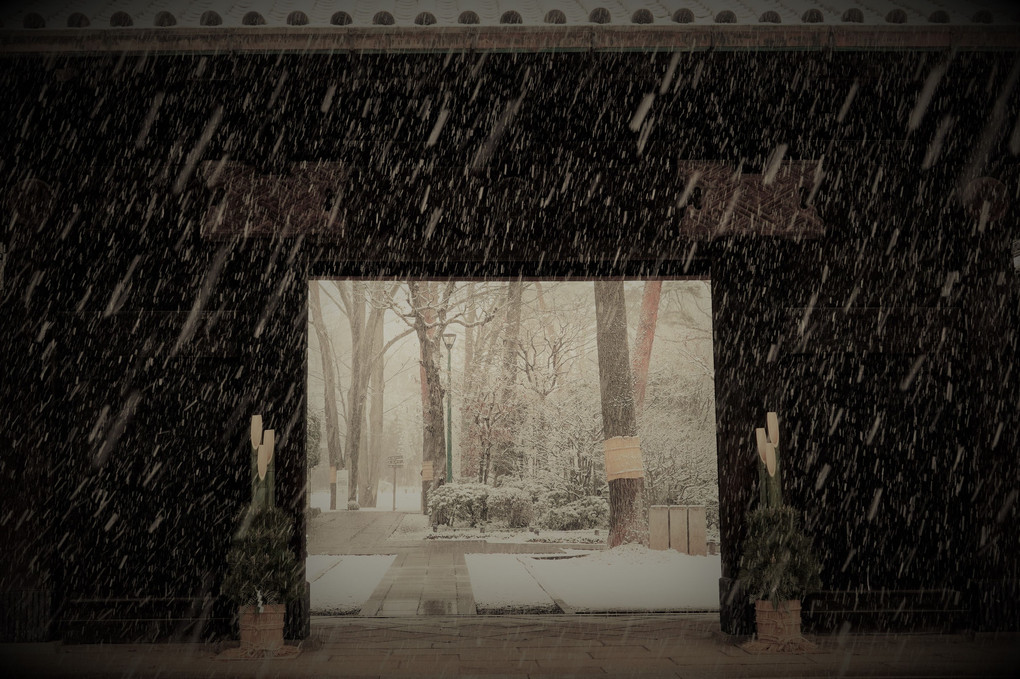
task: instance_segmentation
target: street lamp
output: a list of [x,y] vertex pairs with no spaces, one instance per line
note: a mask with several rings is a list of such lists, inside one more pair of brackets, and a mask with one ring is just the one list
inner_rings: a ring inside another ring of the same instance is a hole
[[451,362],[452,350],[457,337],[456,333],[444,333],[443,340],[448,352],[447,418],[446,477],[446,483],[452,482],[452,366]]

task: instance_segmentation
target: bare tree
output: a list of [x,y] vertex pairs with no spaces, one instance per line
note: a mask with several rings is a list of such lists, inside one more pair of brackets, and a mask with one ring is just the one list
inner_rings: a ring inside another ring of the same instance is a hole
[[549,398],[566,386],[568,375],[583,351],[591,330],[589,323],[582,322],[578,315],[565,308],[551,314],[546,307],[540,291],[539,296],[539,315],[522,324],[518,346],[518,361],[522,371],[524,388],[538,397],[537,403],[521,404],[521,410],[531,411],[530,423],[518,422],[517,430],[526,429],[528,423],[535,431],[531,445],[526,447],[525,455],[528,468],[533,472],[549,465],[554,436],[550,433]]
[[374,341],[381,329],[390,301],[399,284],[391,284],[387,290],[387,284],[380,282],[351,281],[339,282],[334,281],[332,286],[340,300],[323,290],[347,316],[352,341],[351,360],[351,380],[347,400],[347,423],[345,443],[348,465],[348,502],[358,502],[359,469],[362,451],[366,449],[364,436],[369,382],[374,365],[382,362],[387,351],[398,341],[410,333],[409,331],[392,338],[380,347]]
[[[511,420],[508,424],[512,427],[515,410],[515,390],[523,292],[525,285],[520,278],[509,282],[507,289],[507,297],[503,328],[503,356],[501,380],[503,387],[503,401],[511,407],[508,415]],[[515,448],[513,438],[505,441],[498,451],[498,455],[493,471],[495,478],[510,473],[520,467],[521,461],[519,453]]]
[[309,296],[312,322],[319,343],[322,365],[324,386],[326,435],[330,470],[330,509],[336,509],[336,473],[338,468],[342,469],[344,464],[339,435],[338,414],[336,396],[335,355],[323,317],[320,296],[320,281],[313,281],[309,288]]
[[493,438],[485,434],[486,429],[479,418],[479,409],[494,392],[490,388],[492,365],[500,358],[498,342],[501,336],[501,324],[493,323],[475,325],[478,318],[476,308],[479,304],[494,309],[499,306],[489,289],[484,284],[475,291],[474,284],[469,284],[469,296],[467,304],[465,336],[472,340],[465,347],[464,382],[463,397],[460,402],[462,435],[460,443],[462,476],[472,477],[478,474],[481,481],[483,460],[479,459],[484,447],[487,459],[484,463],[484,476],[487,480],[492,449],[490,444]]
[[[462,392],[466,399],[473,391],[473,384],[476,378],[477,370],[475,358],[475,345],[479,330],[471,325],[477,319],[476,302],[474,298],[475,282],[469,282],[467,287],[468,297],[465,303],[465,319],[469,325],[464,332],[464,367],[462,379]],[[471,454],[472,448],[461,442],[460,447],[461,476],[472,476],[478,464]],[[461,432],[468,432],[472,424],[470,411],[462,402],[460,407],[461,427]]]
[[382,457],[384,448],[382,439],[383,435],[384,394],[385,384],[384,374],[385,362],[381,352],[385,341],[384,324],[379,322],[375,328],[371,343],[371,353],[380,355],[372,361],[370,380],[369,432],[369,463],[363,476],[364,481],[359,493],[359,500],[364,507],[376,507],[377,501],[378,483],[382,466]]
[[682,325],[682,332],[663,337],[662,341],[669,345],[670,351],[678,354],[707,378],[714,379],[715,372],[712,362],[712,319],[710,293],[709,287],[702,282],[675,281],[669,284],[662,295],[666,306],[664,312],[673,316]]
[[422,451],[424,463],[431,463],[434,478],[431,482],[423,481],[423,502],[430,488],[439,485],[446,475],[444,408],[443,401],[445,394],[441,381],[440,352],[441,337],[449,326],[475,327],[487,323],[492,317],[492,311],[485,312],[482,318],[471,322],[466,320],[463,308],[465,300],[454,281],[443,282],[411,280],[407,282],[407,307],[400,307],[393,294],[389,294],[390,308],[402,319],[417,336],[420,348],[423,404]]
[[511,405],[502,398],[502,388],[498,384],[490,388],[477,391],[466,406],[465,411],[470,413],[472,420],[465,432],[471,441],[469,445],[475,449],[470,458],[474,466],[470,471],[470,476],[475,477],[478,482],[488,484],[492,470],[493,452],[501,448],[508,440],[512,439],[512,433],[508,424],[510,417]]

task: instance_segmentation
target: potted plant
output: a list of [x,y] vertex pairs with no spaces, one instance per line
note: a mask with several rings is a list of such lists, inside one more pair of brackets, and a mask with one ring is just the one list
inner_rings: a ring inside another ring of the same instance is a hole
[[302,592],[302,576],[299,566],[289,545],[293,533],[292,520],[285,512],[274,507],[261,507],[250,511],[227,556],[228,573],[221,590],[224,595],[239,605],[239,619],[241,651],[247,654],[277,654],[283,647],[283,632],[286,603],[298,598]]
[[789,506],[759,508],[748,514],[748,532],[744,543],[739,577],[750,601],[755,602],[758,642],[780,649],[805,642],[801,634],[801,601],[806,593],[821,586],[819,563],[814,555],[810,539],[801,532],[796,512]]

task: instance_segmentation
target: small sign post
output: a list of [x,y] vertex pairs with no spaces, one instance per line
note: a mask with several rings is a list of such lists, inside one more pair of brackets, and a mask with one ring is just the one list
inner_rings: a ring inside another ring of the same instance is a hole
[[397,469],[404,465],[404,458],[400,455],[392,455],[387,457],[387,464],[393,469],[392,502],[392,511],[395,512],[397,489],[396,481]]

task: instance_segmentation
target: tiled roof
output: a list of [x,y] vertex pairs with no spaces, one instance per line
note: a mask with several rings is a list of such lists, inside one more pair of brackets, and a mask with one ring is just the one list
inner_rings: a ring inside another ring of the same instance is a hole
[[969,31],[1015,29],[1020,25],[1020,4],[1005,0],[338,0],[20,0],[0,8],[0,47],[25,41],[27,34],[50,34],[50,40],[65,40],[69,34],[97,36],[101,32],[164,31],[181,36],[199,34],[215,42],[209,31],[281,31],[323,35],[323,31],[346,32],[371,30],[405,34],[415,31],[439,31],[447,35],[497,29],[560,30],[565,35],[573,30],[630,31],[671,29],[693,31],[708,28],[789,34],[789,30],[818,31],[878,29],[914,33],[965,29]]
[[440,0],[360,0],[333,2],[323,0],[27,0],[21,3],[6,3],[0,14],[5,29],[92,29],[134,27],[268,26],[273,27],[298,26],[493,26],[505,24],[534,25],[724,23],[750,24],[853,23],[869,25],[991,24],[1018,23],[1020,10],[1015,3],[975,0],[714,0]]

